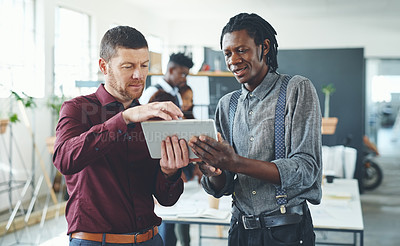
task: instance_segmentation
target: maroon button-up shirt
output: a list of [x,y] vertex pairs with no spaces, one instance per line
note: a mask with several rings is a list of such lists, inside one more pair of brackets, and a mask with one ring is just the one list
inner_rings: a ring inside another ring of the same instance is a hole
[[[65,177],[68,192],[70,196],[66,208],[66,217],[68,224],[68,234],[76,231],[110,233],[129,233],[139,231],[161,223],[161,219],[154,212],[153,194],[161,205],[170,206],[176,203],[183,191],[183,181],[179,178],[174,181],[169,180],[162,174],[158,160],[151,159],[149,154],[140,123],[126,125],[122,117],[123,105],[115,100],[105,89],[102,84],[94,94],[78,97],[64,103],[61,109],[60,116],[56,131],[55,153],[53,159],[54,165]],[[138,103],[136,99],[131,107],[136,106]]]

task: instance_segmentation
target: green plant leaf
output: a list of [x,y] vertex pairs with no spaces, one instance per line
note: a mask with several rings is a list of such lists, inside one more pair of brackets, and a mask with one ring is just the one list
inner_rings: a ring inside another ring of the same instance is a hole
[[37,106],[35,102],[33,97],[29,96],[23,92],[22,92],[24,96],[25,94],[26,98],[24,101],[24,104],[26,108],[35,108]]
[[21,101],[26,108],[35,108],[37,106],[35,102],[33,97],[29,96],[23,92],[21,93],[27,98],[22,98],[19,94],[14,91],[11,91],[12,95],[16,98],[17,101]]
[[16,113],[12,113],[11,115],[10,113],[9,119],[11,123],[15,123],[20,121],[17,114]]
[[322,91],[325,95],[329,95],[328,96],[336,91],[336,89],[332,83],[330,83],[330,84],[322,86]]

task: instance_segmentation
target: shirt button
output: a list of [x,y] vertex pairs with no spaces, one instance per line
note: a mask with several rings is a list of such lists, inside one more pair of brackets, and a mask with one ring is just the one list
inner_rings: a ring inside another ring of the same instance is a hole
[[248,95],[251,97],[253,97],[253,94],[251,93]]
[[252,115],[253,113],[253,111],[251,109],[249,112],[249,115]]
[[255,195],[256,195],[256,191],[252,191],[252,194]]
[[254,137],[252,135],[250,138],[251,143],[252,142],[254,141]]

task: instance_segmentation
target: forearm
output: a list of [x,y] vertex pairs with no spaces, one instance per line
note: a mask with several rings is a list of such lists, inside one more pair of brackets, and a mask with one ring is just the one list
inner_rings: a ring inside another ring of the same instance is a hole
[[238,163],[235,166],[235,170],[232,170],[232,171],[250,176],[258,179],[267,181],[274,184],[280,185],[281,183],[279,171],[275,163],[271,162],[257,160],[245,158],[240,156],[238,159]]

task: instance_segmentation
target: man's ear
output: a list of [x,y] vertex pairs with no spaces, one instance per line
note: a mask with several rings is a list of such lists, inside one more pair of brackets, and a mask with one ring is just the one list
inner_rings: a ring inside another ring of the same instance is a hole
[[107,73],[107,62],[102,58],[100,58],[99,61],[99,67],[101,71],[104,75],[107,75],[108,71]]
[[265,39],[263,43],[264,47],[263,54],[263,56],[266,56],[268,53],[270,49],[270,41],[269,39]]
[[174,66],[170,66],[168,69],[169,74],[172,74],[175,68]]

